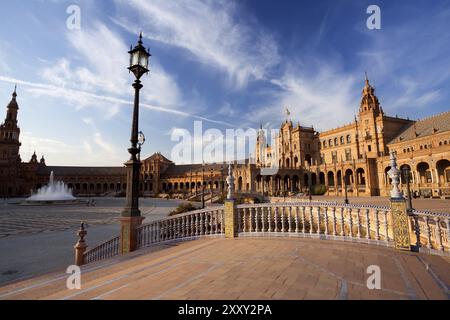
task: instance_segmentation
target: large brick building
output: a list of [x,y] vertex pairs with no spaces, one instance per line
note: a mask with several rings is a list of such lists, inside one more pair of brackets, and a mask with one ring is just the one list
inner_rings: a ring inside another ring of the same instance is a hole
[[[412,190],[418,195],[426,197],[450,197],[450,111],[417,121],[385,115],[373,88],[366,78],[358,114],[352,123],[328,131],[318,132],[312,127],[296,126],[289,119],[282,123],[274,145],[270,147],[266,142],[264,131],[260,130],[256,145],[255,158],[233,166],[237,192],[277,195],[308,191],[311,186],[324,185],[328,195],[343,195],[346,184],[349,196],[364,196],[389,195],[389,150],[396,151],[400,168],[407,166],[412,173],[410,181]],[[126,188],[126,167],[65,167],[47,166],[43,157],[39,161],[35,152],[29,162],[22,162],[19,154],[20,142],[20,130],[17,123],[18,109],[16,89],[7,107],[6,118],[0,129],[0,197],[25,196],[48,182],[50,171],[54,172],[55,177],[66,182],[76,195],[123,195]],[[150,196],[166,192],[182,194],[198,192],[204,188],[213,192],[224,192],[227,169],[226,164],[207,164],[177,165],[158,152],[142,161],[140,188],[142,194]],[[267,167],[277,168],[267,175]]]

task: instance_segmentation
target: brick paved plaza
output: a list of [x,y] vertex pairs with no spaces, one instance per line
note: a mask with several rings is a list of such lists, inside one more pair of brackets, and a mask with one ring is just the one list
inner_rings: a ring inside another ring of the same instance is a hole
[[[31,206],[22,206],[12,203],[19,201],[0,202],[0,284],[35,275],[41,274],[61,268],[73,263],[73,247],[77,239],[76,233],[81,221],[86,222],[88,233],[87,240],[90,247],[94,246],[118,234],[120,229],[118,219],[124,204],[124,198],[95,198],[96,206],[77,205]],[[146,222],[167,217],[168,213],[178,206],[180,202],[175,200],[141,199],[141,210]]]
[[[305,239],[204,239],[155,247],[83,267],[81,290],[66,290],[66,275],[60,272],[9,285],[0,289],[0,299],[448,299],[450,258],[397,251],[389,248],[350,243]],[[381,269],[381,290],[369,290],[366,286],[367,277],[366,270],[369,265],[378,265]]]

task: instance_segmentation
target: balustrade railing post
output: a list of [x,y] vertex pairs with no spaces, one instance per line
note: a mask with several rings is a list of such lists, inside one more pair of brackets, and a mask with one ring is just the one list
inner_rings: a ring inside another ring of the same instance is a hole
[[321,218],[320,209],[322,208],[318,207],[317,208],[317,230],[316,232],[319,236],[321,232],[320,231],[320,226]]
[[196,213],[195,220],[195,226],[196,232],[196,236],[199,236],[200,234],[200,214],[198,213]]
[[305,234],[306,232],[306,207],[304,206],[302,206],[302,233]]
[[349,226],[350,232],[349,230],[349,235],[352,239],[354,237],[353,228],[353,221],[352,212],[352,208],[348,208],[349,220]]
[[[225,202],[224,211],[224,228],[225,228],[224,232],[226,238],[234,238],[238,236],[239,232],[238,210],[235,199],[233,199],[231,195],[231,191],[229,190],[228,198]],[[246,222],[245,217],[245,208],[244,211],[244,223]],[[245,231],[245,224],[244,226],[244,233]]]
[[248,231],[248,222],[247,224],[248,210],[250,209],[246,208],[241,209],[243,210],[243,231],[246,232]]
[[257,207],[254,208],[255,212],[255,232],[259,232],[260,231],[259,228],[259,211]]
[[324,231],[326,236],[328,236],[329,231],[328,228],[329,219],[328,216],[328,207],[324,207],[323,210],[324,208],[324,219],[325,227],[325,231]]
[[418,215],[414,215],[414,228],[416,239],[416,246],[417,250],[420,250],[421,245],[420,234],[420,230],[419,217]]
[[332,207],[331,210],[332,210],[333,226],[333,236],[337,236],[337,222],[336,211],[336,207]]
[[441,222],[439,218],[435,217],[434,219],[436,227],[436,237],[438,241],[439,250],[444,251],[444,246],[443,246],[441,230],[441,226],[440,222]]
[[358,208],[356,211],[357,219],[357,237],[360,238],[361,238],[362,235],[361,234],[362,223],[361,222],[361,217],[360,212],[361,214],[361,209]]
[[282,230],[280,231],[285,232],[285,228],[286,208],[285,206],[282,207],[281,220],[281,226]]
[[427,233],[427,248],[432,249],[431,236],[431,230],[429,222],[429,217],[427,216],[425,216],[426,227]]
[[296,227],[295,232],[298,233],[299,233],[299,208],[297,205],[295,208],[295,225]]
[[292,206],[289,206],[288,221],[288,232],[291,233],[292,231]]
[[272,207],[269,206],[267,212],[267,216],[268,228],[268,232],[272,232],[272,227],[271,229],[272,223]]
[[341,215],[340,220],[341,230],[340,234],[343,238],[345,235],[345,224],[344,211],[344,207],[341,207],[340,210]]
[[370,240],[371,236],[370,238],[370,213],[369,209],[366,209],[366,231],[367,229],[366,235],[366,239]]
[[385,240],[388,241],[389,241],[389,233],[388,216],[388,211],[386,210],[383,211],[384,215],[384,220],[385,236]]
[[274,211],[274,232],[278,232],[278,208],[279,207],[275,206]]
[[266,220],[264,216],[264,207],[261,207],[261,216],[262,228],[262,232],[266,232]]
[[84,227],[84,223],[81,223],[80,229],[77,234],[80,237],[74,247],[75,251],[75,265],[80,266],[86,263],[85,259],[84,254],[87,248],[86,242],[84,238],[87,234],[87,232]]
[[308,218],[310,219],[309,222],[310,226],[309,233],[311,236],[313,233],[313,208],[311,205],[309,208],[310,217]]
[[375,209],[375,230],[376,240],[380,240],[380,229],[379,214],[379,210],[377,209]]

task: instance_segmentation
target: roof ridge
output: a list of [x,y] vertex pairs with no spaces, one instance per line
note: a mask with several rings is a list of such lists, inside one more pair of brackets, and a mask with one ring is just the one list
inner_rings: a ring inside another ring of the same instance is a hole
[[419,119],[414,122],[417,122],[427,120],[434,118],[439,117],[447,113],[450,113],[450,110],[446,111],[444,111],[436,114],[427,116],[423,118]]

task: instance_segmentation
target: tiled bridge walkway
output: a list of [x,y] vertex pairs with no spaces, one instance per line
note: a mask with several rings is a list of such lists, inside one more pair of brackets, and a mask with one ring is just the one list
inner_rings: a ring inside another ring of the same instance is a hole
[[[242,239],[204,239],[154,247],[82,267],[82,285],[80,290],[67,290],[66,285],[67,275],[60,273],[27,280],[0,288],[0,299],[449,299],[450,273],[450,258],[398,251],[389,248],[360,244],[294,238]],[[366,285],[367,279],[370,275],[366,273],[369,265],[378,265],[381,270],[381,290],[369,290]]]

